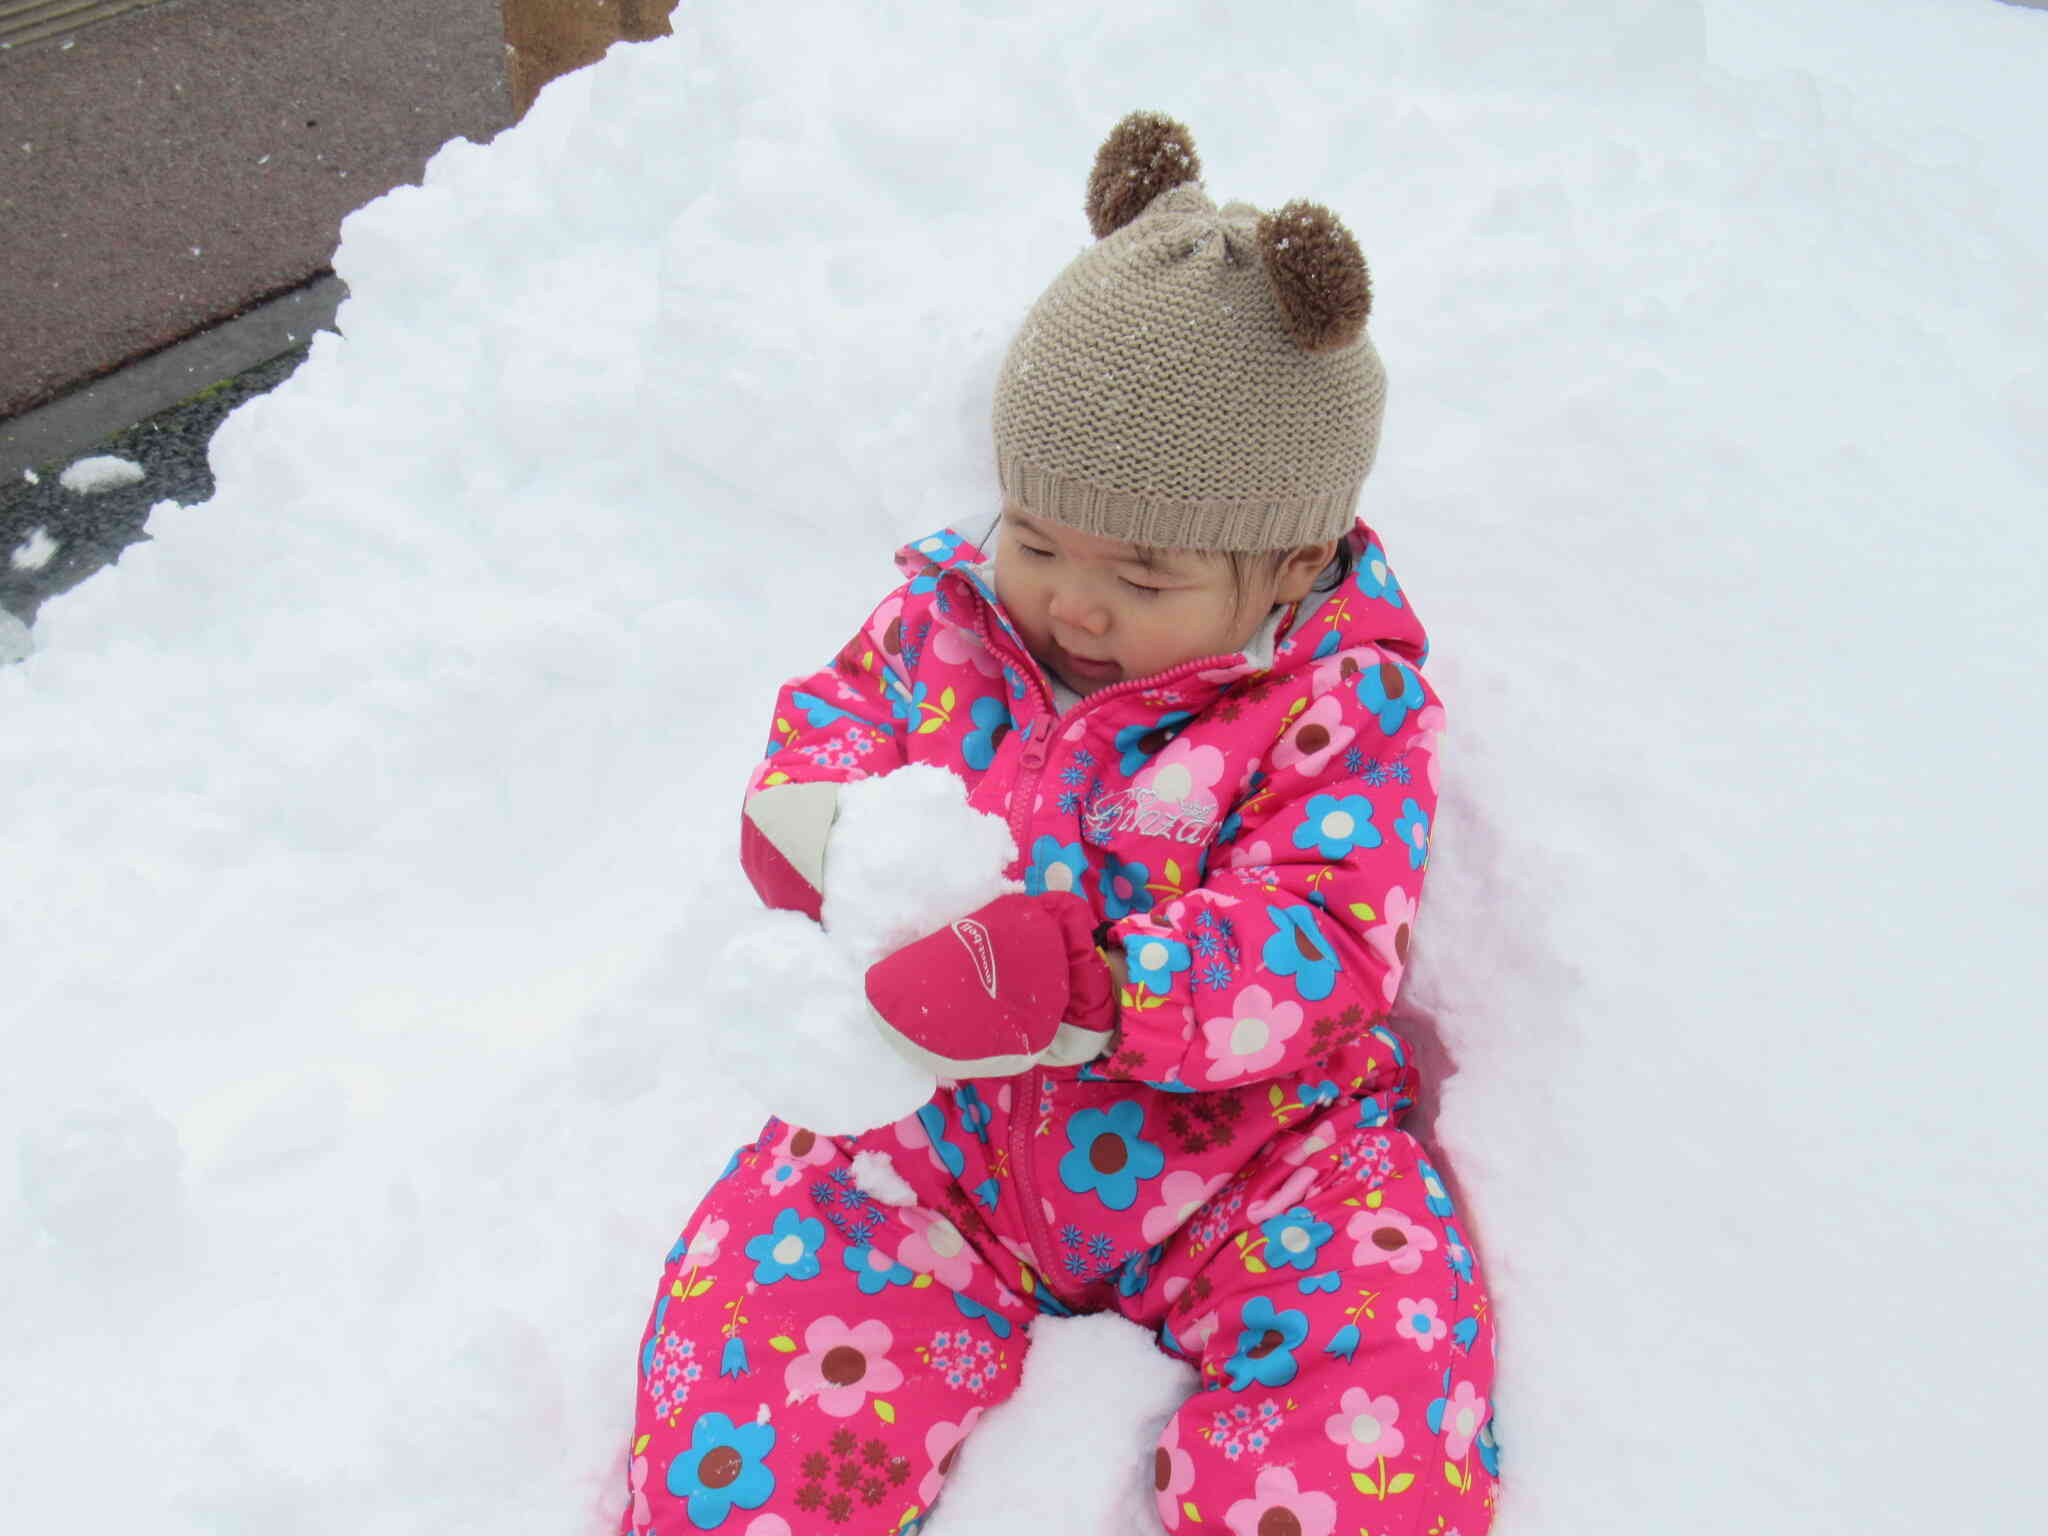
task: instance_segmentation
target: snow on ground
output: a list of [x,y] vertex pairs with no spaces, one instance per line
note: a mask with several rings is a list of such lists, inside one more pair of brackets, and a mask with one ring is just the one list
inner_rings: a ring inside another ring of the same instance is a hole
[[[1453,729],[1410,1022],[1438,1067],[1434,1126],[1497,1282],[1507,1533],[2008,1531],[2023,1523],[2043,1346],[2026,1307],[2042,1265],[2042,813],[2048,212],[2037,192],[2048,15],[1984,0],[1629,0],[1299,7],[1286,29],[1216,5],[747,6],[700,0],[665,39],[561,82],[488,150],[461,143],[347,223],[337,265],[354,295],[297,375],[220,430],[213,502],[156,510],[152,542],[42,611],[33,658],[0,671],[0,1121],[18,1173],[0,1185],[1,1502],[25,1529],[105,1522],[205,1533],[598,1530],[620,1504],[633,1355],[660,1261],[702,1187],[769,1108],[735,1041],[772,1039],[811,1004],[786,968],[719,964],[719,922],[750,899],[736,866],[736,801],[778,679],[827,657],[890,581],[896,540],[993,517],[987,394],[1013,325],[1085,236],[1080,193],[1095,145],[1123,111],[1150,105],[1190,125],[1219,198],[1326,200],[1367,250],[1394,393],[1367,507],[1431,629]],[[1094,1342],[1035,1373],[933,1530],[1088,1529],[1173,1384],[1086,1374]],[[1024,1448],[1061,1441],[1082,1395],[1102,1472],[1062,1474],[1063,1512],[1024,1503]]]
[[63,488],[76,494],[96,494],[140,483],[146,477],[143,468],[133,461],[114,455],[97,455],[79,459],[70,465],[60,474],[59,483]]

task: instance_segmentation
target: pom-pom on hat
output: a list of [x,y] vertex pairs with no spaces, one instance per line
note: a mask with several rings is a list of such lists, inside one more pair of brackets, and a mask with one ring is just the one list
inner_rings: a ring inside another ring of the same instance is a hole
[[1289,548],[1341,537],[1353,524],[1358,493],[1375,457],[1385,394],[1385,374],[1365,327],[1371,304],[1370,275],[1354,238],[1326,207],[1297,199],[1268,214],[1240,201],[1217,208],[1202,191],[1200,163],[1186,128],[1157,113],[1136,111],[1117,123],[1098,152],[1088,186],[1086,211],[1097,242],[1072,261],[1034,305],[1008,351],[995,388],[993,424],[999,478],[1006,500],[1032,514],[1102,536],[1155,547],[1248,551]]

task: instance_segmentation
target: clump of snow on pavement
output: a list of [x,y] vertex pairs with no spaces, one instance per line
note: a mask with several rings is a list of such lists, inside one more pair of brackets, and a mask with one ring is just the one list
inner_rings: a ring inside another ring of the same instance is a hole
[[[1449,714],[1431,878],[1404,1010],[1434,1088],[1419,1114],[1495,1282],[1507,1536],[2020,1529],[2043,1344],[2024,1311],[2045,1260],[2036,1006],[2044,974],[2042,604],[2048,204],[2037,196],[2048,14],[1982,0],[1607,0],[1305,7],[1286,29],[1245,8],[701,4],[679,9],[676,33],[558,82],[492,146],[448,145],[425,176],[351,216],[335,260],[352,296],[290,381],[236,411],[214,438],[215,499],[151,516],[152,541],[40,611],[36,655],[0,671],[0,1212],[0,1505],[37,1531],[119,1514],[155,1536],[603,1530],[622,1507],[634,1355],[662,1258],[708,1182],[769,1111],[753,1045],[829,1027],[847,965],[801,918],[758,913],[737,864],[738,801],[780,679],[828,659],[895,579],[890,548],[947,523],[977,538],[998,510],[986,421],[995,368],[1027,306],[1088,237],[1078,206],[1092,154],[1119,115],[1152,106],[1190,125],[1218,200],[1327,202],[1371,262],[1390,414],[1364,508],[1429,629]],[[1106,1353],[1114,1321],[1039,1325],[1039,1365],[931,1526],[936,1533],[1115,1528],[1105,1481],[1033,1482],[1032,1453],[1078,1421],[1136,1459],[1173,1390],[1054,1354],[1076,1329]]]
[[49,536],[47,529],[38,526],[10,553],[10,565],[17,570],[39,570],[45,567],[61,546]]
[[97,455],[80,459],[71,464],[60,474],[59,483],[65,489],[77,494],[96,494],[140,483],[146,477],[142,466],[130,460],[112,455]]

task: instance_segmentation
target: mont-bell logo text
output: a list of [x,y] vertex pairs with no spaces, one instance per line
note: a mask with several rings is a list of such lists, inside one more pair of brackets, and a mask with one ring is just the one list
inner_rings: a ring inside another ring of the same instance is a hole
[[997,996],[997,975],[993,945],[987,928],[980,922],[972,918],[963,918],[950,923],[950,929],[959,939],[968,952],[980,980],[991,1000]]

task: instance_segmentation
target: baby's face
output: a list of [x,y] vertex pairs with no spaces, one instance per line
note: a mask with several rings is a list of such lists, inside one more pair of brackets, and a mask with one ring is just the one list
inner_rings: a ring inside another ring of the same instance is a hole
[[1121,681],[1148,676],[1193,659],[1243,650],[1276,602],[1292,602],[1307,592],[1328,558],[1329,545],[1294,552],[1275,570],[1273,557],[1250,556],[1242,598],[1228,557],[1211,552],[1171,551],[1148,554],[1134,545],[1078,531],[1007,505],[998,529],[996,593],[1036,661],[1083,696]]

